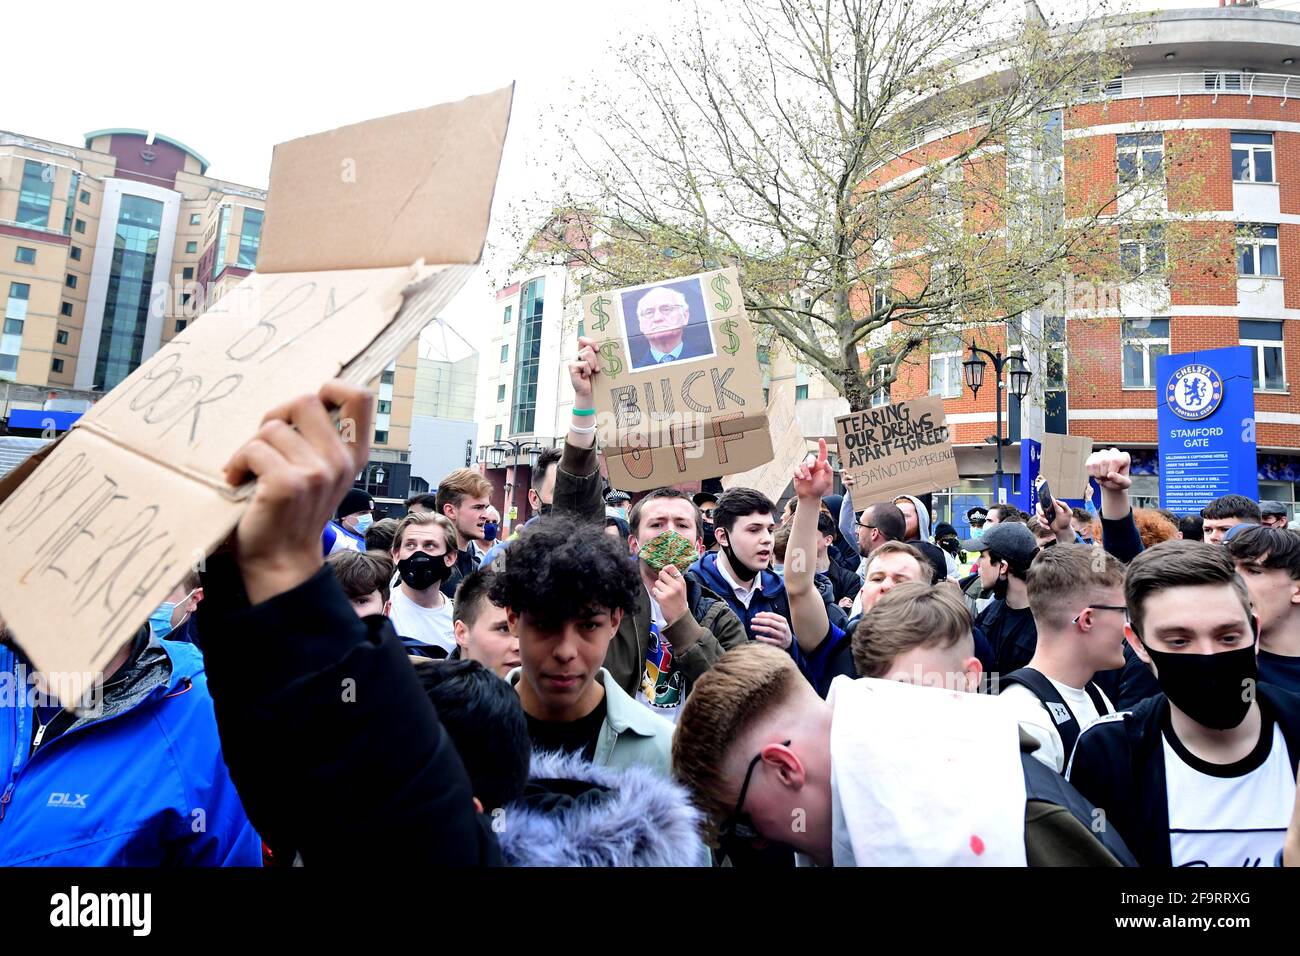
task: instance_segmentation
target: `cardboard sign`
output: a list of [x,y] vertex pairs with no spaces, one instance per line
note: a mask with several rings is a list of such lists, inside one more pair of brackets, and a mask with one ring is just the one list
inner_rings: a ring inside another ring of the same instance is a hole
[[612,486],[632,491],[749,471],[773,459],[773,451],[754,340],[735,268],[583,296],[586,334],[595,340],[601,366],[593,383],[598,435]]
[[899,494],[918,495],[950,487],[959,483],[958,470],[947,427],[942,398],[933,396],[856,412],[836,419],[841,466],[855,478],[852,490],[854,509],[860,511],[870,504],[881,501],[891,501]]
[[809,449],[809,444],[799,427],[796,417],[794,400],[790,388],[775,385],[770,392],[767,412],[774,455],[771,461],[748,471],[726,476],[722,480],[723,489],[739,487],[752,488],[761,492],[774,502],[779,501],[785,489],[791,482],[793,469],[803,460]]
[[1049,482],[1052,495],[1057,499],[1079,500],[1084,497],[1087,487],[1086,462],[1093,449],[1093,439],[1086,436],[1045,433],[1042,440],[1039,474]]
[[[91,408],[68,434],[7,476],[0,488],[0,617],[37,669],[86,678],[61,682],[68,689],[91,682],[178,582],[231,533],[253,487],[231,488],[224,480],[222,465],[257,430],[266,412],[337,377],[361,386],[375,379],[471,276],[483,240],[512,97],[509,89],[485,97],[376,121],[376,134],[399,151],[409,142],[426,151],[432,130],[456,129],[455,116],[483,134],[464,143],[444,144],[417,164],[408,158],[372,175],[393,177],[385,190],[416,199],[444,193],[444,177],[461,192],[449,213],[472,208],[465,221],[435,216],[436,230],[380,200],[372,208],[326,206],[336,196],[329,190],[316,198],[317,231],[289,237],[284,222],[310,227],[291,210],[307,208],[313,180],[290,175],[298,164],[335,169],[366,136],[370,123],[294,142],[291,150],[277,151],[271,175],[272,189],[259,268]],[[444,266],[408,261],[394,268],[373,268],[377,260],[426,254],[447,254]],[[381,248],[359,249],[356,236],[387,236]],[[310,271],[268,271],[289,261],[303,263]]]

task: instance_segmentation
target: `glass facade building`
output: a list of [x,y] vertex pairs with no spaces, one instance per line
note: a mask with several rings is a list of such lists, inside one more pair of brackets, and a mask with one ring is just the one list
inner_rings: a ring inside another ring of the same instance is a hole
[[114,238],[113,254],[94,378],[94,388],[107,391],[123,380],[142,360],[151,293],[164,205],[156,200],[127,195],[123,196]]
[[511,434],[528,434],[534,431],[537,396],[538,367],[542,341],[542,322],[544,307],[544,278],[540,277],[527,282],[522,291],[518,328]]

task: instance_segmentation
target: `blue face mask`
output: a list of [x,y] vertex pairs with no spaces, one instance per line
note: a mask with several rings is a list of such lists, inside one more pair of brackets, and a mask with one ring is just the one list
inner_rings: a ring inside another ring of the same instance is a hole
[[369,513],[364,513],[357,519],[356,528],[357,533],[363,535],[370,529],[373,523],[373,516]]
[[495,522],[486,522],[483,529],[484,533],[484,539],[487,541],[495,541],[498,533],[498,524]]
[[173,629],[171,622],[176,603],[164,603],[149,617],[149,624],[153,637],[164,640]]
[[984,531],[984,526],[976,527],[972,526],[970,532],[971,538],[977,540],[983,537]]

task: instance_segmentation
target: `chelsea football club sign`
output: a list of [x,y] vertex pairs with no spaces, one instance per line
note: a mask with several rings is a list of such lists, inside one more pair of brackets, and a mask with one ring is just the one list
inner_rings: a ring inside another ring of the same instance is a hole
[[1166,388],[1166,401],[1171,411],[1183,419],[1196,421],[1208,417],[1219,407],[1223,397],[1223,382],[1218,373],[1211,367],[1201,364],[1187,364],[1176,370],[1169,378]]
[[1253,499],[1258,497],[1257,457],[1254,436],[1255,416],[1251,349],[1241,346],[1157,357],[1157,382],[1164,383],[1158,417],[1161,505],[1180,514],[1196,513],[1210,501],[1232,491]]

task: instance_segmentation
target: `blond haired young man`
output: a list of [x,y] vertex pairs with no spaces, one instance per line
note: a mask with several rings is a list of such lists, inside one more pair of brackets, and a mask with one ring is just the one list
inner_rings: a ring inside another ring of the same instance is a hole
[[410,651],[426,656],[445,657],[456,647],[452,602],[441,589],[455,568],[457,535],[455,528],[448,519],[439,515],[410,513],[399,522],[390,554],[402,583],[392,592],[389,616],[395,629]]

